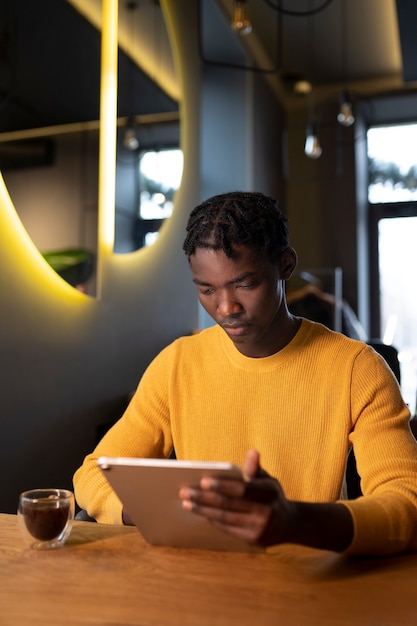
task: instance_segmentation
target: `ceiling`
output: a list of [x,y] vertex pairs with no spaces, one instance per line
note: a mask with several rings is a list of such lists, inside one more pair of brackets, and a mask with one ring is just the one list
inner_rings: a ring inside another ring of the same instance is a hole
[[[285,106],[295,106],[298,98],[293,89],[296,80],[302,77],[310,81],[317,98],[326,97],[346,87],[357,97],[414,90],[417,79],[417,44],[412,26],[417,24],[417,0],[246,0],[253,29],[247,37],[242,37],[229,28],[234,0],[203,0],[200,4],[199,36],[202,60],[208,63],[237,65],[263,71]],[[86,16],[90,7],[99,12],[102,0],[0,0],[0,133],[94,120],[99,118],[100,30]],[[127,0],[119,0],[121,50],[119,54],[119,116],[177,114],[180,89],[175,73],[162,11],[167,0],[136,0],[134,11]],[[153,57],[160,59],[147,67],[145,52],[153,47]]]
[[[257,67],[276,70],[270,73],[270,78],[285,105],[294,106],[294,83],[301,78],[311,82],[317,99],[326,98],[346,87],[357,97],[413,90],[417,85],[417,50],[415,27],[417,23],[417,2],[413,0],[247,0],[248,15],[253,27],[251,33],[243,38]],[[218,0],[229,20],[233,12],[233,0]]]

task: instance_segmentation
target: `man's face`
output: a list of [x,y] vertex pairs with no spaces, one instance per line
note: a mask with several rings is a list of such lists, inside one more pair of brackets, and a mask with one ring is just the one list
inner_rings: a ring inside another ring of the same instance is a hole
[[286,332],[286,323],[288,316],[284,296],[284,281],[289,278],[295,266],[296,260],[295,253],[290,248],[285,251],[277,264],[272,263],[264,256],[260,256],[249,246],[234,246],[234,258],[228,258],[223,251],[203,248],[197,248],[190,259],[193,281],[196,286],[199,300],[206,311],[225,331],[240,352],[249,356],[258,357],[273,353],[280,342],[280,335]]

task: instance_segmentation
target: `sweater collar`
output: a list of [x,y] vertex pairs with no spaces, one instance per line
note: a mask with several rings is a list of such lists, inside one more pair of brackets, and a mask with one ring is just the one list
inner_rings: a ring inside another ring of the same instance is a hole
[[283,365],[296,356],[300,348],[306,341],[312,327],[313,323],[303,318],[298,330],[292,340],[283,348],[276,353],[269,356],[256,358],[243,355],[236,347],[232,341],[223,330],[218,325],[216,328],[219,338],[220,344],[228,359],[233,365],[251,371],[266,371]]

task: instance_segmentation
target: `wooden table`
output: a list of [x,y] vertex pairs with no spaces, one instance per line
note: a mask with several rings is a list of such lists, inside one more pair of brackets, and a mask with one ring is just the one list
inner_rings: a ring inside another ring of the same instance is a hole
[[50,551],[35,551],[25,547],[18,531],[16,515],[0,514],[0,626],[64,625],[139,626],[264,626],[343,625],[396,626],[417,624],[417,556],[411,555],[377,559],[350,559],[328,552],[287,545],[274,549],[273,554],[241,554],[152,547],[146,544],[135,528],[76,522],[67,544],[61,549]]

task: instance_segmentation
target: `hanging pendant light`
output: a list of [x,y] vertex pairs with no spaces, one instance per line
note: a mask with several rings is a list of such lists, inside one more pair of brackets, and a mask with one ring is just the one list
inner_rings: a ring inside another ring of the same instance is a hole
[[337,120],[342,126],[348,127],[354,124],[355,120],[352,110],[352,105],[349,98],[347,91],[342,91],[340,98],[340,107],[339,112],[337,116]]
[[306,137],[304,151],[306,156],[312,159],[316,159],[320,157],[322,153],[322,150],[317,133],[316,124],[308,124],[306,132]]
[[[135,64],[132,57],[132,65],[130,69],[129,84],[129,90],[128,94],[129,98],[128,107],[128,116],[126,125],[123,131],[123,146],[130,151],[134,151],[138,149],[139,145],[138,132],[138,128],[136,123],[134,114],[135,110]],[[134,56],[136,45],[136,17],[139,4],[138,0],[127,0],[126,4],[127,14],[126,16],[131,29],[130,38],[130,44]]]
[[125,128],[123,139],[123,143],[124,147],[128,150],[133,151],[137,150],[139,147],[138,130],[134,118],[130,118],[127,123],[126,130]]
[[239,33],[240,35],[244,36],[249,34],[252,30],[252,26],[248,17],[247,4],[247,0],[234,0],[234,9],[233,16],[231,24],[232,29]]
[[304,152],[307,157],[313,159],[317,159],[322,155],[322,150],[317,133],[315,108],[314,103],[315,96],[312,84],[314,75],[314,24],[312,15],[310,15],[308,22],[308,53],[309,75],[309,83],[311,87],[307,92],[308,100],[308,124],[306,130],[306,134],[304,148]]
[[342,126],[349,127],[353,125],[355,121],[355,118],[353,114],[351,101],[346,87],[348,82],[349,75],[348,68],[348,31],[347,8],[347,4],[346,0],[341,0],[340,9],[341,48],[342,68],[343,78],[345,85],[345,89],[341,92],[339,102],[339,111],[337,115],[337,120]]

